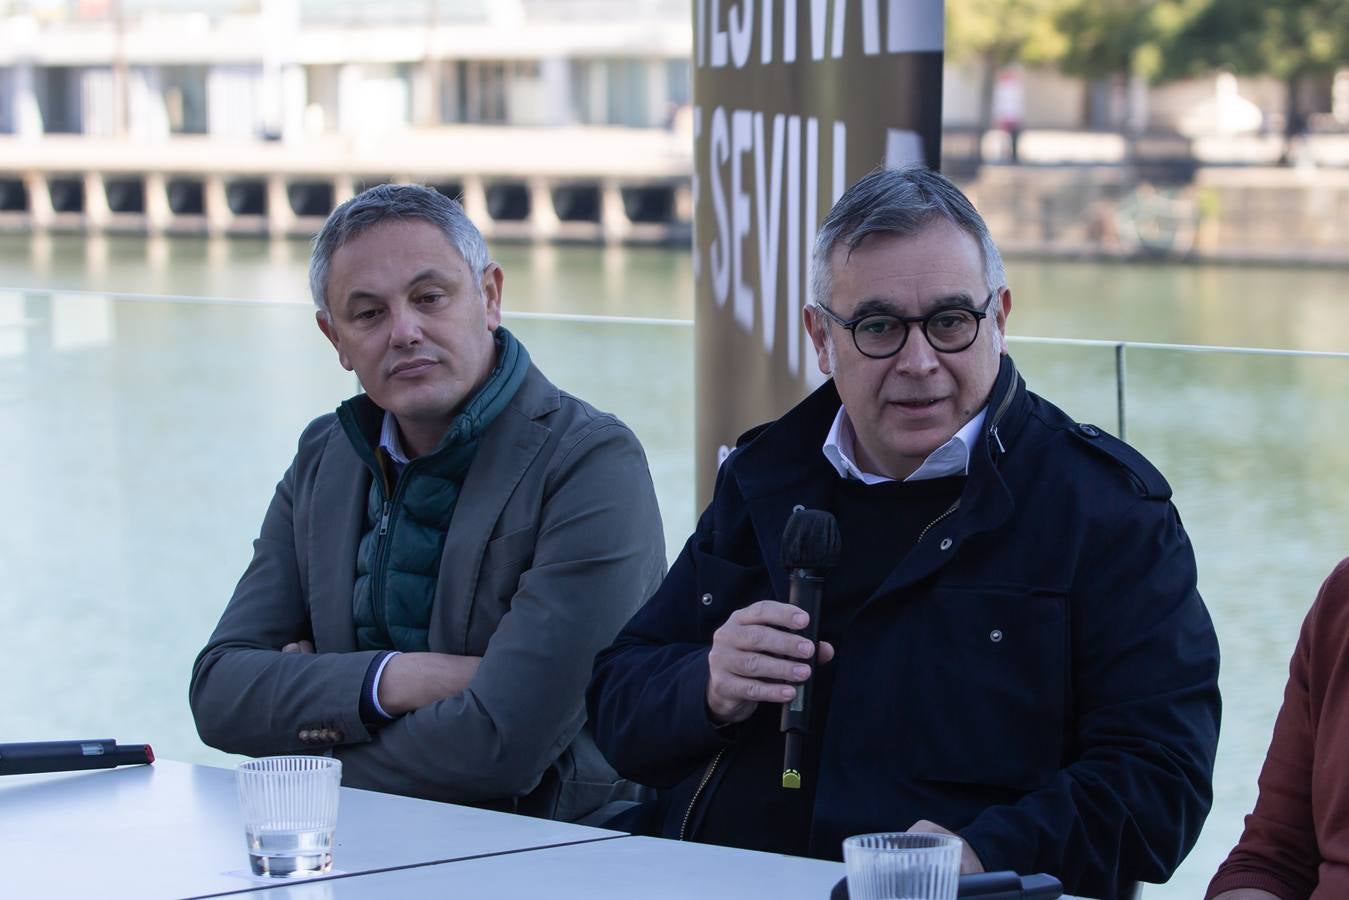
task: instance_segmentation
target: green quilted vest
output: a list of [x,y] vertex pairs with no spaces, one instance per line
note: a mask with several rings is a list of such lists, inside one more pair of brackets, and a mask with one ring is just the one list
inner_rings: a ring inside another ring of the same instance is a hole
[[497,363],[484,385],[457,414],[438,446],[428,455],[409,461],[395,481],[393,464],[377,443],[384,412],[363,394],[343,403],[336,412],[350,441],[373,474],[367,505],[367,529],[359,543],[353,609],[358,649],[428,650],[427,633],[445,538],[463,482],[476,451],[480,436],[514,396],[531,365],[527,350],[504,327],[497,327]]

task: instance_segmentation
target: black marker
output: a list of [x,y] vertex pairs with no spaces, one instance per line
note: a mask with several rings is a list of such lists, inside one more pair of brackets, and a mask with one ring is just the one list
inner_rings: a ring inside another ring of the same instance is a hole
[[111,768],[123,765],[141,765],[154,763],[154,754],[149,744],[118,745],[114,739],[44,742],[0,743],[0,775],[25,774]]

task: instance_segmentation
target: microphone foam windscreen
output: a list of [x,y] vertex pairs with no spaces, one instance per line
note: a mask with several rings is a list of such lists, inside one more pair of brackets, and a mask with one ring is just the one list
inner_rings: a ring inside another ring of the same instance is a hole
[[782,544],[782,562],[786,569],[814,569],[831,568],[837,564],[841,555],[841,538],[835,517],[827,511],[806,509],[798,509],[790,516],[784,530]]

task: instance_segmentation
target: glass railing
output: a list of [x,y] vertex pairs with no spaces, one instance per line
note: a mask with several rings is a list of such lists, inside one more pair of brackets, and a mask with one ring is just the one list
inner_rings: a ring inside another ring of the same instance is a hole
[[[0,663],[0,681],[10,687],[0,718],[4,740],[103,737],[150,742],[165,757],[218,764],[227,758],[198,742],[185,701],[189,670],[246,564],[264,511],[305,424],[357,390],[315,327],[308,304],[201,301],[197,298],[0,290],[0,445],[6,449],[0,522],[0,596],[13,646]],[[1080,420],[1121,431],[1166,474],[1197,552],[1201,582],[1223,645],[1225,710],[1214,811],[1198,847],[1171,885],[1147,889],[1147,897],[1196,897],[1238,834],[1250,806],[1297,630],[1319,582],[1346,550],[1343,522],[1349,499],[1349,423],[1337,412],[1349,390],[1349,354],[1013,338],[1012,352],[1029,384]],[[693,331],[682,319],[508,313],[505,320],[553,382],[626,420],[647,448],[672,559],[694,524]]]

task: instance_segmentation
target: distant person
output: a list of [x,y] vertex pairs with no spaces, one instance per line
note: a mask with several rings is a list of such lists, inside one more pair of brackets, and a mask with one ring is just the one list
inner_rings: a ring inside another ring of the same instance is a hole
[[[588,699],[598,744],[621,774],[660,789],[659,799],[626,820],[669,837],[834,859],[848,835],[887,830],[954,832],[965,841],[963,869],[1053,873],[1071,894],[1110,898],[1129,895],[1136,880],[1165,881],[1192,847],[1211,804],[1211,777],[1219,725],[1218,644],[1196,584],[1195,558],[1165,480],[1137,451],[1092,426],[1079,424],[1027,389],[1006,351],[1005,328],[1013,300],[997,250],[979,213],[950,181],[922,166],[871,173],[845,192],[819,230],[805,324],[828,382],[781,418],[746,434],[721,467],[711,503],[661,588],[599,656]],[[841,531],[841,560],[827,572],[818,646],[792,632],[806,623],[791,605],[781,555],[784,524],[797,507],[831,511]],[[813,674],[813,718],[798,790],[785,785],[780,709]]]
[[645,454],[631,431],[613,417],[558,389],[532,364],[526,348],[500,324],[503,272],[458,204],[423,186],[386,184],[366,191],[333,211],[315,240],[309,276],[319,327],[366,390],[309,425],[268,509],[250,563],[211,638],[194,665],[189,696],[198,731],[206,744],[241,754],[330,753],[344,763],[343,782],[348,786],[573,820],[629,793],[594,746],[585,722],[583,694],[594,656],[660,581],[664,568],[663,533]]
[[1246,817],[1244,833],[1213,879],[1205,896],[1211,900],[1338,900],[1349,897],[1349,561],[1340,562],[1325,581],[1305,619],[1290,664],[1290,673],[1259,782],[1259,792],[1253,812]]

